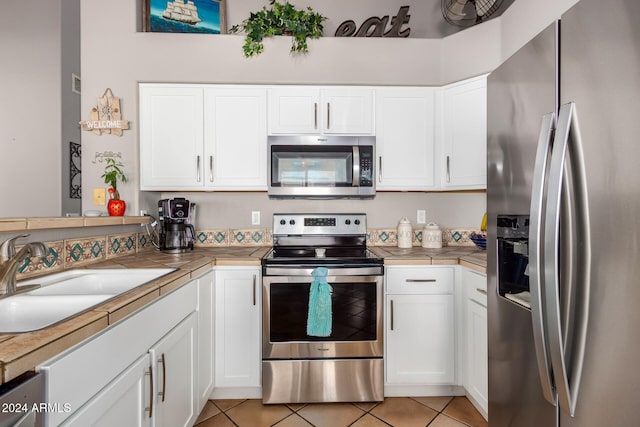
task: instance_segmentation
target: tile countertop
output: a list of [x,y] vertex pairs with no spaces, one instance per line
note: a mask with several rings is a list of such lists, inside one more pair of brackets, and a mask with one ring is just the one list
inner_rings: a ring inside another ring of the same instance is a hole
[[369,249],[377,255],[384,258],[384,265],[461,265],[486,274],[487,259],[486,250],[481,250],[473,246],[447,246],[440,249],[428,249],[420,247],[414,247],[405,249],[389,246],[369,247]]
[[[32,332],[16,334],[0,334],[0,384],[15,378],[70,347],[88,338],[163,295],[204,273],[214,266],[260,266],[262,258],[271,247],[222,247],[220,248],[198,248],[192,252],[177,254],[160,253],[153,251],[115,258],[86,266],[88,268],[176,268],[177,270],[122,294],[88,311],[52,326]],[[486,252],[472,247],[455,246],[438,249],[424,249],[420,247],[401,249],[394,247],[368,247],[377,255],[385,258],[385,265],[411,264],[416,265],[463,265],[481,272],[486,272]]]
[[155,251],[120,257],[85,266],[89,268],[160,268],[169,267],[177,270],[122,294],[88,311],[52,326],[36,331],[17,334],[0,334],[0,384],[7,382],[30,370],[50,358],[97,333],[136,310],[209,270],[215,265],[243,265],[260,266],[262,258],[270,247],[225,247],[223,248],[198,248],[192,252],[181,254],[160,253]]

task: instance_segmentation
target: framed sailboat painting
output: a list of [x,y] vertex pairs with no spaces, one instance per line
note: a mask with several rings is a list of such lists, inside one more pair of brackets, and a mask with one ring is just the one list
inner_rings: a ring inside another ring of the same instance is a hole
[[150,32],[191,33],[220,34],[226,33],[226,0],[143,0],[143,31]]

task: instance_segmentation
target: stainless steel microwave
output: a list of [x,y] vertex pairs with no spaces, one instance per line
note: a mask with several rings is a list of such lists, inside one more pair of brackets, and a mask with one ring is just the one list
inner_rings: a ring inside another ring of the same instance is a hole
[[268,141],[268,191],[270,197],[279,198],[373,198],[375,194],[375,136],[304,136],[269,136]]

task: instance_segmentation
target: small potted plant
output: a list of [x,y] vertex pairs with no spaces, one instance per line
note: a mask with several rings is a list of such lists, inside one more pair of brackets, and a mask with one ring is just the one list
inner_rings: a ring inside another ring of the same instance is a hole
[[308,52],[307,38],[316,39],[323,35],[323,21],[328,19],[315,11],[310,7],[305,10],[298,9],[286,0],[283,4],[276,0],[270,0],[271,10],[264,7],[259,11],[250,13],[249,18],[245,19],[241,24],[235,25],[230,29],[230,33],[242,32],[246,35],[243,50],[245,58],[260,54],[264,50],[263,38],[278,35],[291,35],[292,39],[291,53],[304,53]]
[[126,183],[127,179],[122,169],[124,165],[112,158],[107,158],[106,160],[105,173],[101,176],[104,180],[104,182],[110,186],[108,190],[110,198],[107,205],[107,209],[110,216],[124,216],[126,205],[125,201],[121,200],[117,187],[118,180],[122,183]]

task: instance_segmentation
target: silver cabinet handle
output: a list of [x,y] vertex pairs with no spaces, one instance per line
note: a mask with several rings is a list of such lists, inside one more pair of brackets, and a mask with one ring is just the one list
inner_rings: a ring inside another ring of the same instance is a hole
[[253,305],[255,306],[257,303],[256,287],[257,277],[254,273],[253,278]]
[[378,175],[378,181],[381,182],[382,182],[382,156],[379,156],[379,160]]
[[487,291],[481,288],[476,288],[476,291],[479,293],[484,294],[482,295],[487,295]]
[[200,171],[200,159],[201,161],[199,154],[197,157],[196,171],[197,175],[197,182],[200,182],[201,178]]
[[327,103],[327,129],[330,129],[330,103]]
[[150,392],[149,396],[150,396],[149,406],[145,408],[146,409],[144,410],[149,412],[149,418],[152,418],[153,413],[154,393],[154,388],[153,371],[152,366],[149,366],[149,370],[144,373],[145,376],[149,375]]
[[394,329],[394,301],[392,300],[390,300],[390,330],[393,331]]
[[166,401],[165,400],[166,392],[166,364],[165,353],[162,353],[161,358],[158,359],[158,363],[162,363],[162,372],[163,378],[162,391],[157,394],[162,397],[162,402]]
[[449,184],[451,182],[450,169],[450,157],[448,154],[446,157],[446,179]]
[[539,136],[532,180],[533,184],[530,209],[529,272],[533,334],[538,370],[544,398],[555,406],[556,401],[551,374],[551,363],[548,352],[546,330],[543,314],[543,307],[544,281],[542,259],[542,243],[544,239],[542,235],[542,220],[543,198],[545,187],[545,180],[553,133],[554,113],[549,113],[543,117]]
[[316,102],[314,102],[314,129],[317,129],[318,127],[318,103]]
[[[545,272],[545,306],[549,339],[549,351],[559,404],[561,409],[573,417],[582,374],[586,344],[590,282],[590,267],[591,263],[589,211],[583,155],[576,106],[572,101],[560,108],[549,168],[549,184],[547,192],[547,206],[544,226],[545,234],[544,254]],[[562,304],[566,310],[564,320],[560,307],[560,293],[570,292],[566,301],[572,301],[571,307]],[[560,216],[569,219],[561,225],[565,230],[561,232]],[[566,226],[572,226],[571,232],[566,233]],[[563,336],[563,325],[567,337],[566,342]],[[567,347],[571,348],[570,352],[565,351]]]
[[406,279],[405,282],[410,283],[434,283],[438,281],[435,279]]
[[209,161],[210,177],[210,182],[214,182],[214,168],[213,170],[214,164],[214,158],[211,154]]

